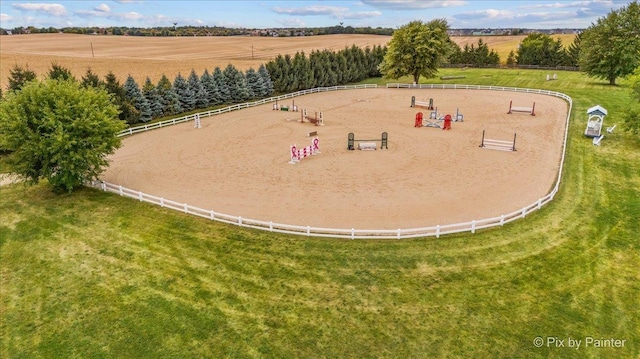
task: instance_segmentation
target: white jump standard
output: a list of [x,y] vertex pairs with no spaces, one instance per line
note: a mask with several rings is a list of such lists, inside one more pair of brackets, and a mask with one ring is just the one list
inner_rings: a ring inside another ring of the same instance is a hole
[[199,114],[195,114],[194,121],[194,128],[198,129],[201,128],[201,122]]
[[512,106],[512,101],[510,101],[509,110],[507,114],[512,114],[512,112],[515,112],[528,113],[532,116],[535,116],[535,101],[532,106],[533,107],[518,107]]
[[516,151],[515,143],[516,141],[516,134],[514,132],[513,141],[498,140],[485,138],[485,130],[483,130],[482,137],[482,141],[479,147],[484,148],[505,151]]

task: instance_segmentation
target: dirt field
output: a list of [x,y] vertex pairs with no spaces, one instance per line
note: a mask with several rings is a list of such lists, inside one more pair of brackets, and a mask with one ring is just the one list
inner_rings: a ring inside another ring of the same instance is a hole
[[[548,96],[514,93],[462,90],[368,89],[315,94],[296,98],[294,103],[310,112],[323,111],[326,126],[321,127],[299,122],[300,113],[273,111],[270,104],[203,119],[203,129],[193,129],[193,123],[186,123],[125,138],[123,147],[110,159],[114,162],[102,177],[106,181],[151,194],[232,215],[274,222],[322,227],[395,229],[447,224],[497,216],[522,208],[547,194],[555,182],[561,153],[567,107],[563,100]],[[409,107],[411,96],[423,101],[433,98],[440,113],[454,113],[458,105],[464,116],[464,122],[454,122],[450,131],[433,128],[413,128],[416,110]],[[347,133],[354,132],[357,139],[378,139],[385,130],[389,135],[389,150],[347,151]],[[295,164],[288,164],[290,145],[307,146],[311,140],[306,134],[318,130],[321,153]],[[516,153],[479,148],[483,128],[488,139],[511,140],[517,132]],[[507,114],[510,99],[518,106],[530,107],[536,101],[536,117],[521,113]]]
[[0,75],[2,88],[7,89],[9,71],[16,65],[27,66],[40,76],[44,76],[54,62],[71,70],[78,79],[90,68],[102,78],[111,70],[123,84],[129,74],[142,86],[147,76],[156,84],[164,73],[172,82],[178,72],[187,77],[193,68],[200,75],[207,69],[212,70],[217,66],[224,68],[230,63],[243,72],[251,67],[256,69],[279,54],[294,54],[300,50],[308,54],[313,50],[338,50],[355,45],[362,47],[387,44],[391,38],[387,36],[363,35],[343,35],[283,38],[265,37],[156,37],[100,36],[65,34],[33,34],[35,35],[2,36],[0,43]]
[[[313,50],[339,50],[354,44],[361,47],[387,44],[392,37],[371,35],[339,35],[279,38],[265,37],[138,37],[77,35],[71,34],[33,34],[35,35],[2,36],[0,40],[0,85],[3,89],[7,88],[9,72],[15,65],[27,66],[39,76],[44,76],[54,62],[71,70],[78,79],[90,68],[102,78],[111,70],[123,84],[128,75],[132,75],[139,84],[143,84],[147,76],[156,84],[163,73],[172,81],[179,72],[187,76],[193,68],[200,75],[207,69],[211,70],[218,66],[222,68],[231,63],[239,69],[245,71],[251,67],[256,69],[279,54],[288,54],[293,55],[298,51],[304,51],[307,55]],[[516,51],[519,43],[525,36],[516,36],[454,37],[450,38],[462,48],[465,44],[476,45],[480,38],[499,54],[503,63],[511,50]],[[571,43],[574,35],[558,35],[566,46]]]

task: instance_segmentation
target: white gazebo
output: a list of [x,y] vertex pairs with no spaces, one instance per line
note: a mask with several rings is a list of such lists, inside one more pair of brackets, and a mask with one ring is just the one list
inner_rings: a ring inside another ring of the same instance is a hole
[[601,136],[602,127],[604,118],[607,114],[607,110],[599,105],[597,105],[588,109],[587,112],[588,117],[587,126],[585,130],[585,136],[593,138]]

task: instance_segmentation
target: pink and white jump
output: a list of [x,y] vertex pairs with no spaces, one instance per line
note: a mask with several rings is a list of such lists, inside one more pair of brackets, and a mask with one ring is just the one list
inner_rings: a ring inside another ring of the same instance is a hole
[[311,142],[311,145],[303,148],[297,148],[295,144],[290,146],[290,159],[289,164],[295,164],[300,161],[300,160],[309,156],[316,155],[320,153],[319,145],[319,141],[318,137],[314,137]]

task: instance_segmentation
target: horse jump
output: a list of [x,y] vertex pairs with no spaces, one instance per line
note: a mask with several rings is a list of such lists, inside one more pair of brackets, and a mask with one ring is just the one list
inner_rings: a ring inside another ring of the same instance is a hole
[[485,138],[485,132],[483,129],[482,137],[482,141],[480,147],[490,149],[506,151],[516,151],[515,143],[516,141],[516,133],[514,133],[513,141],[498,140]]
[[416,102],[415,96],[412,96],[411,101],[411,106],[409,106],[413,108],[418,107],[424,108],[429,110],[433,110],[434,108],[433,102],[433,98],[430,98],[428,104],[427,102],[417,101]]
[[320,153],[319,144],[319,140],[317,136],[311,140],[311,145],[303,148],[297,148],[295,144],[290,146],[290,159],[289,164],[295,164],[300,161],[300,160],[309,156],[316,155]]
[[323,120],[323,115],[321,111],[318,116],[317,112],[315,113],[315,117],[308,116],[307,114],[307,110],[303,109],[301,113],[301,122],[304,123],[306,119],[309,122],[313,123],[317,126],[322,126],[324,125]]
[[535,101],[532,106],[533,107],[516,107],[512,106],[512,101],[510,101],[509,110],[507,114],[512,114],[512,112],[517,112],[528,113],[532,116],[535,116]]
[[376,142],[380,141],[380,149],[388,149],[388,136],[387,132],[382,132],[381,139],[355,139],[354,133],[348,133],[348,150],[355,150],[355,142],[359,142],[358,147],[359,150],[376,150]]
[[[426,124],[423,124],[423,112],[417,112],[414,127],[426,127],[441,128],[444,130],[451,130],[451,122],[453,121],[452,116],[448,114],[440,118],[435,121],[430,121],[430,119],[426,120]],[[439,122],[443,122],[445,124],[442,126],[440,126]]]
[[296,112],[298,111],[298,107],[295,105],[295,101],[293,99],[291,109],[289,106],[283,105],[278,105],[278,101],[276,99],[276,101],[273,105],[273,110],[290,111]]

